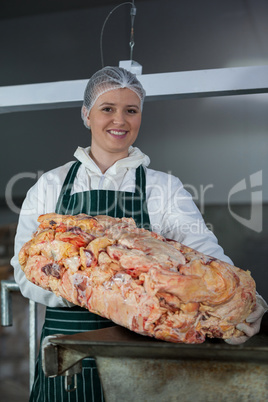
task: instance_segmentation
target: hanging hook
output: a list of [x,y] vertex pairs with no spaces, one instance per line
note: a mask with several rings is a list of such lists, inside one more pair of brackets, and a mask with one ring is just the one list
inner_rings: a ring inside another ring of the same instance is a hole
[[130,41],[129,43],[130,49],[130,59],[132,62],[133,56],[133,50],[135,43],[134,41]]

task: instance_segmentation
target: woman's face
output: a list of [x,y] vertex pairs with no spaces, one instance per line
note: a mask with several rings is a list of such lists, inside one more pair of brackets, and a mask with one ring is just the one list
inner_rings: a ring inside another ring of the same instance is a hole
[[120,159],[128,155],[128,149],[134,142],[137,138],[141,122],[141,107],[139,97],[131,90],[127,88],[121,88],[119,89],[111,90],[98,97],[89,114],[87,122],[91,129],[92,136],[91,147],[91,152],[100,155],[104,155],[103,153],[115,154]]

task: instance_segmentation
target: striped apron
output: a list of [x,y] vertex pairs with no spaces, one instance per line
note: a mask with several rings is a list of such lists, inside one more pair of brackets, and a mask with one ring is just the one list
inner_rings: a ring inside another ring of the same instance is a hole
[[[67,175],[60,194],[56,207],[56,213],[75,215],[81,213],[85,213],[89,215],[108,215],[114,217],[132,217],[135,221],[138,227],[150,229],[150,223],[146,201],[146,182],[144,168],[140,165],[136,170],[136,187],[134,193],[108,190],[93,190],[71,194],[74,180],[81,163],[76,161],[71,167]],[[104,402],[104,396],[97,370],[94,358],[85,358],[82,363],[82,373],[77,375],[77,387],[75,391],[67,392],[64,385],[64,377],[46,378],[42,369],[41,354],[40,350],[36,366],[35,375],[35,379],[30,397],[30,402]],[[112,321],[92,313],[83,308],[77,306],[72,308],[53,308],[47,307],[45,321],[42,331],[41,338],[41,344],[44,337],[55,334],[62,334],[66,335],[93,330],[109,327],[115,325]]]

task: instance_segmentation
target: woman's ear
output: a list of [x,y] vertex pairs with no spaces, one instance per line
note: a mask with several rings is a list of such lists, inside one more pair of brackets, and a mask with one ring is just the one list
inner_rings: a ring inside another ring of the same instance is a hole
[[90,121],[88,109],[84,106],[82,108],[83,118],[84,116],[84,121],[88,128],[90,128]]

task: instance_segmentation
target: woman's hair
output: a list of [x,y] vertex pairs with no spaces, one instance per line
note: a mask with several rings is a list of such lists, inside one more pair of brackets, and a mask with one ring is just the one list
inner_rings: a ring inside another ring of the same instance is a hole
[[111,90],[122,88],[127,88],[131,90],[136,93],[140,100],[141,104],[141,111],[146,93],[140,82],[134,74],[123,68],[119,67],[113,67],[107,66],[96,72],[90,79],[85,89],[84,95],[84,99],[82,108],[81,112],[81,116],[85,126],[89,128],[86,121],[91,109],[95,103],[98,97],[107,92]]

